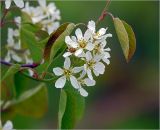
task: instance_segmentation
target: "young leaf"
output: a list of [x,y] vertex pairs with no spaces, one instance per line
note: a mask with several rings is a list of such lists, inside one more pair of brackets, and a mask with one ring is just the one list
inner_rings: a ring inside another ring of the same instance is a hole
[[127,61],[128,58],[129,50],[129,40],[127,32],[124,26],[122,21],[118,18],[117,18],[112,19],[114,20],[114,24],[118,38],[122,48],[124,55]]
[[[81,96],[77,91],[78,90],[76,90],[71,87],[69,87],[67,86],[65,90],[66,94],[66,97],[65,98],[67,99],[65,107],[65,113],[63,108],[63,117],[59,117],[59,126],[61,126],[61,129],[73,129],[78,121],[80,120],[82,116],[84,111],[85,103],[84,97]],[[62,103],[61,101],[60,103]],[[62,106],[61,104],[60,106]],[[60,120],[61,119],[63,120]]]
[[1,81],[5,80],[8,76],[14,75],[15,73],[19,71],[20,67],[20,65],[18,64],[14,64],[16,65],[12,65],[7,71],[4,76],[1,77]]
[[59,106],[58,119],[58,128],[61,128],[62,119],[66,108],[67,97],[66,93],[62,88],[60,95]]
[[127,60],[128,63],[134,54],[136,47],[136,40],[135,35],[131,26],[129,25],[124,21],[122,21],[125,28],[128,34],[129,42],[129,52]]
[[33,57],[34,62],[40,62],[40,61],[42,58],[42,49],[39,47],[35,37],[35,34],[29,30],[27,29],[29,29],[28,26],[33,29],[32,26],[26,25],[22,25],[21,30],[21,40],[22,44],[28,45],[27,46],[29,49],[31,53],[32,59]]
[[70,34],[74,28],[75,26],[75,24],[71,23],[65,23],[61,25],[56,31],[51,34],[51,36],[48,41],[45,47],[44,54],[44,56],[43,54],[45,60],[49,60],[51,62],[58,51],[61,47],[65,45],[64,43],[65,37],[66,36]]

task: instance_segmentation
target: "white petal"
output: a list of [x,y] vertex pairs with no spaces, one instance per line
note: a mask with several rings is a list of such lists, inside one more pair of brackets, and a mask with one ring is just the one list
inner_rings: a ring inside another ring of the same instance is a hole
[[94,48],[94,44],[93,44],[90,42],[88,42],[87,46],[86,44],[86,49],[90,51],[92,51]]
[[86,60],[89,61],[92,59],[92,55],[91,52],[87,51],[89,52],[86,52]]
[[88,22],[88,26],[87,27],[93,32],[91,33],[95,33],[95,22],[91,20],[91,21]]
[[80,28],[77,28],[75,32],[76,35],[79,41],[80,40],[83,38],[82,32]]
[[64,63],[64,67],[65,69],[69,69],[71,64],[70,58],[68,57],[66,57]]
[[67,57],[73,54],[70,52],[65,52],[63,55],[63,57]]
[[14,0],[15,4],[20,8],[23,8],[24,6],[24,1],[22,0]]
[[77,46],[77,43],[71,40],[70,36],[66,36],[65,39],[65,43],[69,45],[74,48],[77,48],[78,44]]
[[110,60],[109,59],[104,57],[102,60],[108,65],[110,64]]
[[79,78],[80,79],[81,79],[86,75],[86,71],[84,70],[83,70]]
[[103,49],[106,51],[110,51],[112,50],[108,47],[109,48]]
[[81,87],[79,90],[81,95],[84,97],[87,97],[88,96],[88,92],[84,89]]
[[22,60],[23,59],[16,54],[14,52],[12,55],[13,60],[18,61],[16,62],[21,62]]
[[11,4],[11,0],[5,0],[5,8],[8,9],[9,9],[9,8]]
[[77,80],[74,76],[70,76],[70,80],[73,87],[77,89],[78,87],[79,89],[79,85]]
[[98,32],[99,35],[101,36],[105,34],[106,33],[106,29],[105,28],[101,28]]
[[87,74],[90,79],[93,80],[92,74],[90,69],[87,69]]
[[62,75],[64,71],[62,71],[64,70],[59,67],[56,68],[53,68],[53,71],[56,76],[58,76]]
[[105,69],[105,65],[103,63],[99,62],[97,62],[94,67],[95,71],[96,71],[101,74],[104,74]]
[[79,56],[81,53],[82,55],[83,49],[81,48],[77,50],[76,49],[75,56]]
[[96,82],[94,81],[96,80],[92,80],[88,78],[85,78],[84,81],[87,86],[94,86]]
[[75,67],[72,69],[73,73],[78,73],[83,70],[83,66],[79,67]]
[[39,5],[45,8],[46,6],[46,0],[38,0]]
[[98,62],[102,59],[103,55],[101,54],[99,55],[95,55],[94,57],[94,61]]
[[63,88],[66,82],[66,77],[64,76],[60,77],[55,83],[55,87],[58,88]]
[[77,40],[75,36],[72,36],[71,38],[75,43]]
[[110,58],[110,53],[109,52],[105,52],[103,53],[105,58]]
[[85,34],[84,35],[84,40],[87,41],[89,40],[89,37],[90,39],[92,34],[90,30],[86,30]]
[[12,130],[13,129],[13,125],[11,121],[7,121],[4,126],[2,130]]
[[95,76],[99,76],[99,73],[95,70],[93,68],[93,71],[95,75]]

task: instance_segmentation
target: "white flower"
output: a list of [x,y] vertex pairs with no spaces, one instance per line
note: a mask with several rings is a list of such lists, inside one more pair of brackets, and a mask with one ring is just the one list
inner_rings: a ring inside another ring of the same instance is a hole
[[106,44],[107,44],[105,40],[104,41],[98,44],[96,44],[93,51],[95,55],[101,55],[102,57],[102,59],[107,65],[110,64],[109,57],[110,59],[110,53],[109,55],[110,48],[108,47],[109,48],[105,48]]
[[47,16],[43,16],[43,11],[39,6],[37,7],[33,7],[29,6],[29,2],[26,2],[25,5],[25,9],[24,7],[22,11],[26,12],[31,18],[33,23],[37,23],[41,21],[42,19],[46,17]]
[[97,76],[99,76],[99,74],[104,74],[105,69],[105,65],[101,62],[100,61],[102,57],[100,56],[102,55],[95,55],[93,58],[91,52],[88,51],[86,54],[86,63],[84,64],[84,68],[88,76],[91,80],[93,80],[92,71],[93,69],[94,74]]
[[54,18],[54,20],[60,20],[61,16],[60,18],[60,11],[57,9],[56,8],[55,4],[53,2],[48,4],[47,6],[46,0],[38,0],[39,6],[40,4],[42,11],[43,9],[44,15],[48,16],[46,17],[50,17],[50,16]]
[[19,31],[17,29],[13,30],[12,28],[8,28],[8,36],[7,43],[8,41],[7,47],[8,51],[6,57],[5,56],[5,61],[10,62],[11,60],[11,58],[16,61],[19,62],[23,61],[22,60],[22,58],[16,54],[15,50],[17,50],[21,48],[20,46],[20,42],[19,40],[16,44],[14,38],[19,36]]
[[52,2],[47,5],[46,0],[38,0],[38,2],[40,6],[35,7],[29,6],[29,2],[26,2],[25,5],[25,9],[24,7],[23,11],[30,15],[31,18],[33,23],[38,23],[42,25],[42,29],[46,31],[50,34],[57,29],[60,25],[59,20],[61,19],[60,15],[60,11],[56,8],[55,4]]
[[79,87],[79,89],[78,89],[81,95],[85,97],[89,96],[88,95],[88,92],[81,86],[94,86],[96,84],[95,80],[92,80],[88,78],[84,78],[86,73],[85,72],[84,70],[81,75],[78,79]]
[[[13,0],[17,7],[18,5],[19,8],[23,8],[24,7],[24,3],[23,0]],[[5,8],[8,9],[9,9],[9,8],[11,4],[12,0],[5,0]]]
[[91,21],[88,22],[88,26],[87,26],[90,31],[92,32],[93,38],[93,39],[98,40],[104,40],[108,37],[112,37],[112,34],[108,33],[110,34],[106,34],[107,28],[106,29],[104,28],[99,29],[99,30],[97,33],[96,30],[95,22],[91,20]]
[[61,76],[55,83],[55,87],[58,88],[63,88],[66,82],[66,80],[70,80],[71,83],[73,87],[77,89],[78,88],[79,88],[78,82],[75,76],[73,75],[76,73],[80,72],[82,69],[82,67],[73,67],[75,68],[70,67],[71,65],[71,63],[70,58],[66,57],[68,58],[65,58],[64,64],[64,68],[56,67],[58,68],[53,68],[53,71],[56,76]]
[[[94,45],[90,42],[91,32],[88,30],[87,29],[85,33],[83,37],[83,35],[81,29],[78,28],[78,30],[77,28],[75,32],[76,36],[77,37],[72,37],[72,39],[68,36],[65,37],[65,40],[66,44],[72,48],[76,49],[74,53],[76,57],[77,56],[78,56],[84,53],[84,50],[87,50],[92,51],[94,47]],[[65,56],[67,55],[68,56],[71,55],[72,52],[68,53],[67,51],[68,54],[69,55],[66,54],[63,55]]]
[[13,125],[11,121],[9,119],[4,125],[2,128],[2,130],[13,130]]

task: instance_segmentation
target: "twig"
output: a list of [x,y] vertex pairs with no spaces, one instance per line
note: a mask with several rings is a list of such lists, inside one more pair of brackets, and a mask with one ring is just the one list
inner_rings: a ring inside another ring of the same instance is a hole
[[[24,67],[35,68],[41,64],[39,63],[34,63],[32,64],[22,64],[21,67]],[[0,63],[8,66],[15,65],[13,63],[7,62],[3,60],[0,59]]]
[[101,21],[104,19],[107,14],[108,7],[110,3],[110,0],[107,0],[106,3],[106,4],[100,16],[96,22],[96,25]]

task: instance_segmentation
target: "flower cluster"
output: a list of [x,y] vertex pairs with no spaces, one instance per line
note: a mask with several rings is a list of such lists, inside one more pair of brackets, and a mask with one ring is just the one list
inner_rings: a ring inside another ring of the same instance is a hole
[[58,28],[60,24],[59,21],[61,19],[60,15],[60,11],[58,10],[53,2],[48,4],[47,6],[46,0],[38,0],[39,6],[35,7],[29,5],[29,2],[26,2],[25,4],[25,8],[22,10],[25,12],[31,17],[33,23],[37,23],[41,24],[43,30],[47,31],[50,34]]
[[[58,21],[61,17],[60,16],[60,11],[58,10],[53,2],[47,5],[46,0],[38,0],[39,6],[35,7],[33,7],[29,6],[29,2],[24,3],[23,0],[14,0],[15,4],[19,7],[22,8],[25,4],[25,7],[21,10],[27,13],[31,18],[33,23],[38,23],[42,25],[41,28],[42,29],[48,32],[49,34],[54,31],[58,28],[60,24]],[[32,64],[33,62],[32,57],[31,59],[30,51],[27,49],[22,49],[22,45],[20,39],[20,31],[19,31],[21,28],[21,17],[17,16],[19,17],[15,17],[14,20],[18,28],[16,28],[18,29],[8,28],[8,36],[7,43],[6,47],[8,51],[7,54],[4,59],[7,62],[14,61],[19,63],[23,63]],[[6,0],[5,3],[7,9],[9,8],[11,4],[11,0]],[[31,76],[33,75],[33,71],[29,69],[29,72]]]
[[[109,57],[110,59],[110,53],[109,55],[110,48],[108,47],[106,48],[107,43],[106,39],[108,38],[106,37],[112,37],[112,34],[106,34],[107,29],[103,28],[99,29],[97,33],[96,30],[95,21],[90,21],[89,20],[87,28],[88,27],[83,36],[81,29],[80,28],[76,29],[75,34],[77,36],[66,36],[65,38],[65,42],[67,45],[67,52],[64,53],[63,56],[65,59],[64,63],[64,67],[62,68],[59,67],[53,68],[53,71],[56,76],[62,76],[56,81],[55,86],[57,88],[63,88],[66,82],[66,80],[70,81],[72,86],[79,91],[81,95],[85,97],[88,96],[88,92],[83,88],[86,86],[93,86],[97,83],[96,82],[93,77],[93,72],[95,76],[99,76],[100,74],[104,74],[105,68],[104,62],[108,65],[110,64]],[[78,67],[74,67],[76,63],[74,65],[74,60],[72,65],[71,63],[71,59],[75,59],[75,58],[78,59]]]

